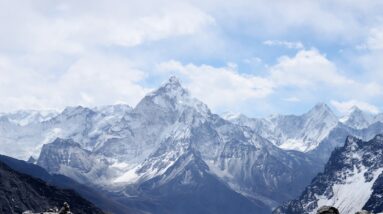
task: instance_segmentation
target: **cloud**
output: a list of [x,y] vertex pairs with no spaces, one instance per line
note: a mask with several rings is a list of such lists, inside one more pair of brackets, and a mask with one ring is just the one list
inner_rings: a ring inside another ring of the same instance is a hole
[[267,40],[263,42],[264,45],[271,46],[281,46],[290,49],[303,49],[304,47],[304,45],[300,42],[292,42],[276,40]]
[[168,1],[143,1],[139,4],[133,1],[124,1],[115,0],[111,1],[85,1],[81,3],[74,1],[66,1],[59,4],[48,1],[43,1],[34,4],[30,3],[20,7],[21,2],[16,1],[2,6],[0,12],[7,15],[7,19],[0,20],[1,46],[6,47],[21,48],[27,51],[38,52],[49,52],[56,51],[64,53],[76,53],[100,46],[106,46],[117,45],[130,47],[153,41],[179,36],[193,34],[199,32],[207,26],[214,24],[214,19],[203,11],[186,2],[174,2],[170,5]]
[[[359,97],[370,98],[382,95],[382,87],[376,82],[372,81],[365,81],[359,82],[347,76],[342,72],[341,72],[337,66],[324,55],[314,49],[310,50],[300,50],[295,56],[291,57],[286,56],[280,57],[277,63],[270,67],[270,79],[274,82],[277,87],[282,87],[286,86],[308,91],[312,91],[318,94],[318,90],[322,92],[322,96],[326,96],[326,93],[331,92],[335,97],[336,95],[350,98],[355,97]],[[312,96],[316,96],[313,93]]]
[[123,102],[133,105],[148,91],[148,87],[143,87],[142,83],[151,73],[138,66],[144,64],[149,67],[154,65],[148,62],[147,54],[141,52],[140,46],[155,42],[189,36],[205,32],[207,27],[215,25],[214,18],[200,9],[187,2],[177,2],[162,0],[153,2],[145,0],[139,3],[135,1],[109,0],[94,1],[88,0],[80,2],[72,0],[61,2],[44,0],[23,2],[17,0],[9,2],[0,1],[0,39],[0,97],[2,101],[0,105],[0,111],[6,111],[23,108],[61,108],[68,105],[99,105]]
[[[174,60],[160,63],[157,68],[164,76],[176,75],[183,79],[192,94],[208,104],[213,109],[245,105],[250,100],[256,100],[265,99],[274,100],[278,99],[292,103],[303,102],[310,100],[316,102],[330,100],[335,98],[348,99],[372,99],[382,95],[382,89],[380,85],[371,81],[366,81],[360,82],[350,78],[342,73],[335,64],[317,50],[313,49],[309,50],[300,50],[293,56],[284,56],[280,57],[276,64],[268,67],[268,74],[262,76],[258,76],[254,74],[242,74],[236,64],[230,63],[223,67],[216,67],[208,65],[183,64]],[[365,107],[366,105],[359,103],[352,103]]]
[[[223,22],[228,19],[224,26],[231,30],[238,30],[243,29],[243,23],[253,27],[242,32],[258,36],[257,37],[266,35],[270,36],[275,35],[275,36],[288,35],[305,34],[322,40],[331,41],[340,41],[343,43],[353,42],[363,37],[365,34],[366,27],[372,23],[376,22],[377,16],[381,16],[380,12],[383,6],[382,2],[371,0],[361,2],[356,0],[338,1],[333,1],[327,0],[321,1],[287,0],[283,1],[277,0],[272,1],[264,0],[255,0],[251,1],[247,0],[229,1],[224,2],[215,0],[205,3],[212,12],[218,13],[219,22]],[[222,14],[216,11],[230,11]]]
[[186,84],[186,87],[190,90],[192,94],[206,103],[212,108],[216,108],[225,106],[229,108],[234,105],[240,106],[244,102],[250,99],[258,99],[266,97],[273,92],[273,83],[267,79],[253,75],[240,74],[235,65],[230,64],[225,67],[215,67],[207,65],[182,64],[182,63],[173,60],[159,64],[158,69],[168,76],[170,74],[180,76]]
[[338,111],[344,114],[349,113],[352,108],[357,107],[362,110],[365,111],[375,114],[379,113],[380,111],[378,107],[373,105],[366,102],[356,100],[352,100],[341,102],[335,100],[331,100],[331,105],[335,107]]
[[[246,106],[253,111],[254,104],[251,100],[269,101],[261,105],[268,110],[279,107],[282,112],[287,105],[293,106],[292,101],[301,100],[294,107],[309,105],[307,99],[311,102],[331,100],[361,100],[369,102],[382,99],[383,70],[382,57],[382,14],[383,2],[371,0],[321,1],[288,0],[284,1],[251,0],[226,1],[210,0],[181,1],[165,0],[154,1],[110,0],[25,1],[16,0],[12,1],[0,1],[0,97],[0,111],[22,108],[60,108],[66,105],[96,105],[119,102],[124,102],[134,105],[140,97],[168,74],[179,74],[192,92],[213,107],[230,108],[234,106]],[[157,74],[156,65],[162,69],[163,73]],[[362,43],[363,50],[353,48]],[[265,46],[276,46],[284,48],[269,48]],[[380,106],[383,102],[373,102]],[[275,37],[279,40],[267,40]]]
[[140,81],[143,81],[147,77],[145,72],[134,67],[134,64],[127,59],[114,57],[115,58],[103,58],[103,55],[91,55],[82,58],[70,66],[66,72],[58,78],[57,87],[62,90],[60,91],[63,106],[67,103],[74,105],[77,103],[89,106],[112,104],[118,102],[123,102],[134,105],[150,90],[140,85]]
[[383,50],[383,27],[373,27],[375,28],[371,28],[365,42],[361,45],[358,46],[358,48],[362,49],[366,49],[374,51]]
[[318,51],[314,49],[309,50],[302,50],[297,53],[294,57],[290,57],[286,56],[280,57],[276,65],[270,67],[271,78],[279,85],[293,85],[299,87],[310,87],[321,84],[338,85],[352,84],[354,81],[343,76],[338,73],[337,68],[334,64]]
[[0,105],[0,111],[6,111],[18,109],[60,109],[72,105],[78,105],[91,106],[111,104],[118,102],[123,102],[133,105],[139,101],[150,89],[142,86],[140,82],[146,77],[146,73],[138,69],[127,59],[115,57],[110,58],[95,54],[82,57],[69,66],[67,70],[60,74],[54,74],[47,75],[39,71],[17,65],[18,63],[0,56],[0,76],[1,74],[0,95],[2,101]]

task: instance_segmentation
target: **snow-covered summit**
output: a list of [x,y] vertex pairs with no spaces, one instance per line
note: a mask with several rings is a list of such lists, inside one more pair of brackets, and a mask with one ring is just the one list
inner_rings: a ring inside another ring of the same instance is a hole
[[18,110],[18,111],[6,113],[2,113],[0,114],[0,118],[6,118],[11,122],[18,125],[23,126],[25,126],[34,123],[38,123],[42,122],[47,121],[59,114],[60,113],[54,110]]
[[324,103],[318,103],[310,110],[305,114],[305,116],[313,120],[314,119],[321,119],[328,120],[328,122],[332,122],[332,123],[336,122],[337,118],[337,117],[328,105]]
[[340,122],[341,122],[346,125],[357,129],[362,129],[367,127],[376,121],[374,121],[375,116],[373,114],[363,111],[357,107],[355,106],[352,108],[351,108],[348,114],[340,118]]
[[146,109],[145,105],[146,106],[154,104],[163,110],[168,111],[173,111],[175,110],[179,112],[183,111],[187,108],[191,108],[193,109],[202,115],[206,115],[210,114],[209,108],[203,103],[196,98],[192,97],[188,90],[183,87],[177,77],[172,76],[169,80],[164,83],[156,90],[150,93],[141,100],[137,105],[135,109],[137,112],[137,109]]

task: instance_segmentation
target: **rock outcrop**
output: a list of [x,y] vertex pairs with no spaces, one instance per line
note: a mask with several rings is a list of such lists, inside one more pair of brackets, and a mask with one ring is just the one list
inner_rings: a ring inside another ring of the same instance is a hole
[[73,212],[77,214],[101,214],[105,213],[89,202],[78,195],[78,194],[71,190],[63,190],[47,184],[41,180],[15,171],[0,161],[0,213],[13,214],[18,214],[23,212],[26,210],[32,210],[40,213],[52,207],[57,207],[62,205],[64,201],[68,201],[72,206]]

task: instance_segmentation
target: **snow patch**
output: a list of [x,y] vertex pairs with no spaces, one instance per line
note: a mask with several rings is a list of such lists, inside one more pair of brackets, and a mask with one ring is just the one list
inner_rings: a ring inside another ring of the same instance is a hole
[[[373,172],[373,179],[367,183],[364,176],[368,169],[364,167],[358,170],[355,166],[353,171],[349,173],[353,176],[348,176],[346,180],[339,184],[335,184],[331,187],[334,194],[330,199],[323,195],[316,195],[317,200],[317,208],[324,206],[333,206],[338,208],[340,214],[346,214],[355,213],[360,210],[366,203],[373,192],[372,188],[374,183],[383,170],[383,168],[378,169]],[[316,213],[316,210],[312,210],[312,214]]]

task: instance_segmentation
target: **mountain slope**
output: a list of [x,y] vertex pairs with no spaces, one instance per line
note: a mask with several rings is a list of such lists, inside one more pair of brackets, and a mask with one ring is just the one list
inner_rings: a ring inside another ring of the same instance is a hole
[[358,129],[352,128],[340,123],[332,130],[330,132],[326,138],[322,140],[322,142],[313,150],[308,152],[307,154],[314,159],[315,159],[324,164],[327,162],[333,150],[338,147],[342,147],[346,138],[351,135],[366,141],[371,139],[375,137],[378,133],[383,133],[383,123],[379,122],[376,122],[367,127],[368,128]]
[[76,180],[81,183],[90,183],[89,179],[92,178],[98,179],[99,182],[103,181],[108,178],[101,176],[108,174],[108,169],[106,160],[81,147],[81,145],[77,143],[70,139],[62,139],[58,138],[51,143],[47,144],[46,143],[43,147],[40,155],[37,161],[38,165],[46,169],[49,173],[62,174],[75,179]]
[[370,125],[374,122],[374,115],[371,114],[363,111],[356,107],[354,107],[351,109],[349,114],[341,118],[340,121],[344,124],[352,128],[359,129],[367,128]]
[[73,212],[87,214],[89,213],[100,214],[104,212],[97,208],[89,202],[82,198],[76,193],[70,190],[62,190],[52,186],[50,186],[41,180],[32,177],[13,170],[4,163],[0,162],[0,209],[2,213],[21,213],[26,210],[33,210],[37,212],[40,212],[53,207],[60,207],[65,201],[69,203]]
[[383,135],[378,135],[367,143],[354,137],[348,137],[344,146],[335,150],[332,154],[325,168],[324,172],[316,176],[311,183],[297,200],[294,200],[277,209],[274,213],[315,213],[315,210],[324,205],[337,207],[342,214],[354,213],[362,208],[376,212],[383,212],[379,197],[382,189],[381,182],[381,177],[383,170]]
[[[146,205],[144,209],[150,212],[159,214],[166,213],[179,213],[190,214],[195,213],[208,214],[223,213],[221,214],[238,213],[270,213],[270,209],[259,201],[251,201],[247,198],[231,189],[227,186],[217,177],[209,171],[207,164],[202,160],[200,155],[193,149],[189,148],[186,152],[179,157],[172,166],[167,169],[164,174],[150,179],[140,184],[137,188],[141,198],[149,198],[145,203],[152,201],[152,205]],[[139,206],[144,207],[144,204],[134,203],[126,199],[122,199],[127,203],[131,203],[131,206]]]
[[29,163],[6,156],[0,155],[0,161],[8,166],[13,170],[17,171],[17,172],[31,176],[35,178],[40,179],[49,184],[59,188],[66,189],[71,189],[75,191],[80,195],[87,200],[91,202],[100,208],[106,211],[118,214],[135,213],[140,213],[131,209],[131,208],[116,202],[110,199],[107,194],[102,193],[92,188],[78,183],[72,179],[68,177],[62,175],[56,174],[51,175],[44,169],[37,165]]

